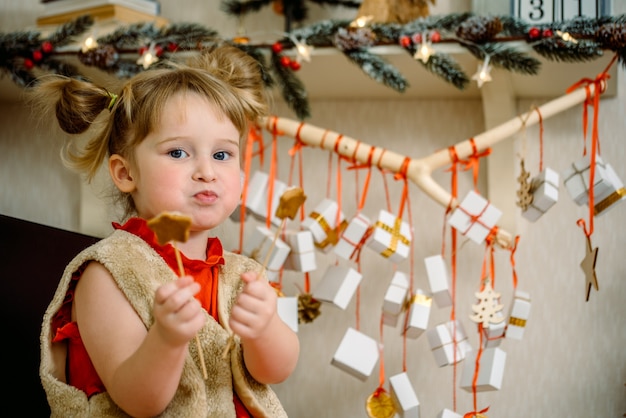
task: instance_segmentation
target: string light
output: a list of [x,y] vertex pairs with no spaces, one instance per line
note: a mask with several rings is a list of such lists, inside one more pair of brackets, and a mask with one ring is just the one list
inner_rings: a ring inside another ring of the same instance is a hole
[[557,29],[556,34],[559,36],[565,41],[567,42],[571,42],[575,44],[576,44],[579,42],[567,32],[563,32]]
[[158,62],[159,58],[158,58],[156,50],[156,45],[152,41],[149,47],[140,57],[136,62],[138,65],[142,65],[144,69],[148,69],[152,63]]
[[98,44],[96,40],[96,34],[92,32],[91,34],[84,39],[81,45],[81,51],[84,53],[88,51],[97,47],[98,47]]
[[422,41],[415,54],[414,55],[414,59],[419,59],[425,64],[430,60],[430,56],[434,54],[434,50],[432,47],[431,41],[428,37],[428,35],[425,31],[422,35]]
[[471,78],[476,81],[479,88],[481,88],[485,82],[489,82],[493,80],[490,74],[492,67],[489,65],[490,57],[488,54],[482,64],[478,66],[478,70]]
[[366,16],[361,16],[354,20],[349,24],[350,27],[357,28],[362,28],[368,25],[373,20],[373,16],[372,15],[368,15]]

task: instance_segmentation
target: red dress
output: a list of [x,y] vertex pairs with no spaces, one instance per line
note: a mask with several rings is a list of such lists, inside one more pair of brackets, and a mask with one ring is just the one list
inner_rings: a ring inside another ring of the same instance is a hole
[[[71,321],[71,310],[76,284],[80,278],[86,266],[82,266],[73,276],[73,280],[67,293],[64,303],[53,319],[52,329],[57,331],[53,337],[53,342],[67,341],[68,347],[68,354],[66,370],[67,383],[85,392],[88,397],[106,390],[95,369],[83,344],[76,322]],[[217,293],[219,266],[224,264],[223,251],[221,243],[218,238],[208,238],[206,261],[196,260],[190,260],[181,253],[185,274],[193,276],[195,281],[201,284],[201,290],[196,296],[206,311],[217,321],[218,317],[217,308]],[[154,232],[147,226],[147,222],[140,218],[131,218],[123,225],[113,223],[114,228],[129,232],[143,239],[163,258],[173,271],[178,272],[178,267],[174,247],[169,244],[162,246],[158,244]],[[251,416],[235,392],[234,400],[237,417],[242,418]]]

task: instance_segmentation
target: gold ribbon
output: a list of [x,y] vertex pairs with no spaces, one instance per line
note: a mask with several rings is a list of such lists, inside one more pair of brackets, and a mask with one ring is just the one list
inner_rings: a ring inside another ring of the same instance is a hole
[[321,226],[323,231],[326,233],[326,237],[323,241],[319,242],[315,242],[315,246],[322,249],[329,245],[329,244],[336,245],[342,232],[346,228],[348,223],[345,220],[340,223],[337,228],[333,229],[328,223],[322,215],[314,211],[310,213],[309,217],[313,219]]
[[508,324],[520,327],[525,327],[526,321],[526,319],[517,318],[515,317],[511,317]]
[[391,240],[390,245],[380,254],[387,258],[396,252],[398,241],[401,241],[404,245],[409,246],[410,242],[407,238],[400,234],[400,229],[402,222],[401,218],[396,218],[394,224],[393,228],[387,225],[380,221],[376,222],[375,226],[387,232],[391,235]]
[[626,194],[626,189],[622,187],[621,189],[615,191],[594,206],[594,215],[596,216],[605,210],[613,204],[622,199]]

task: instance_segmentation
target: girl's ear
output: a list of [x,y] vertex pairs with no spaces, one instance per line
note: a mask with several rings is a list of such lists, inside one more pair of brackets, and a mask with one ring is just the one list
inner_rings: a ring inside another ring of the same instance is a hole
[[109,173],[114,183],[119,190],[124,193],[130,193],[134,191],[136,186],[135,182],[130,172],[130,165],[127,160],[118,154],[114,154],[109,159]]

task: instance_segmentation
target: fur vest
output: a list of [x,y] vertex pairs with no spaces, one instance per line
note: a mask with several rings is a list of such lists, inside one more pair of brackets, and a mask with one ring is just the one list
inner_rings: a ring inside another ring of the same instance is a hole
[[[94,260],[100,263],[109,270],[121,290],[148,329],[153,323],[152,308],[156,288],[163,283],[176,279],[176,275],[159,255],[141,238],[122,230],[117,230],[108,237],[82,251],[67,266],[53,298],[44,315],[40,339],[41,348],[40,378],[50,406],[52,417],[127,417],[106,392],[95,395],[88,399],[84,392],[63,382],[66,354],[65,344],[51,343],[53,333],[51,321],[63,302],[73,274],[85,263]],[[229,337],[228,320],[231,308],[243,285],[239,275],[246,271],[260,269],[258,264],[250,258],[224,251],[225,264],[220,267],[218,293],[218,308],[220,324],[207,316],[207,323],[197,334],[201,344],[209,378],[204,380],[196,344],[190,343],[179,387],[173,399],[161,416],[166,417],[236,417],[232,396],[234,390],[253,416],[278,418],[287,416],[277,396],[269,386],[256,381],[246,370],[238,337],[228,359],[223,359],[222,353]]]

